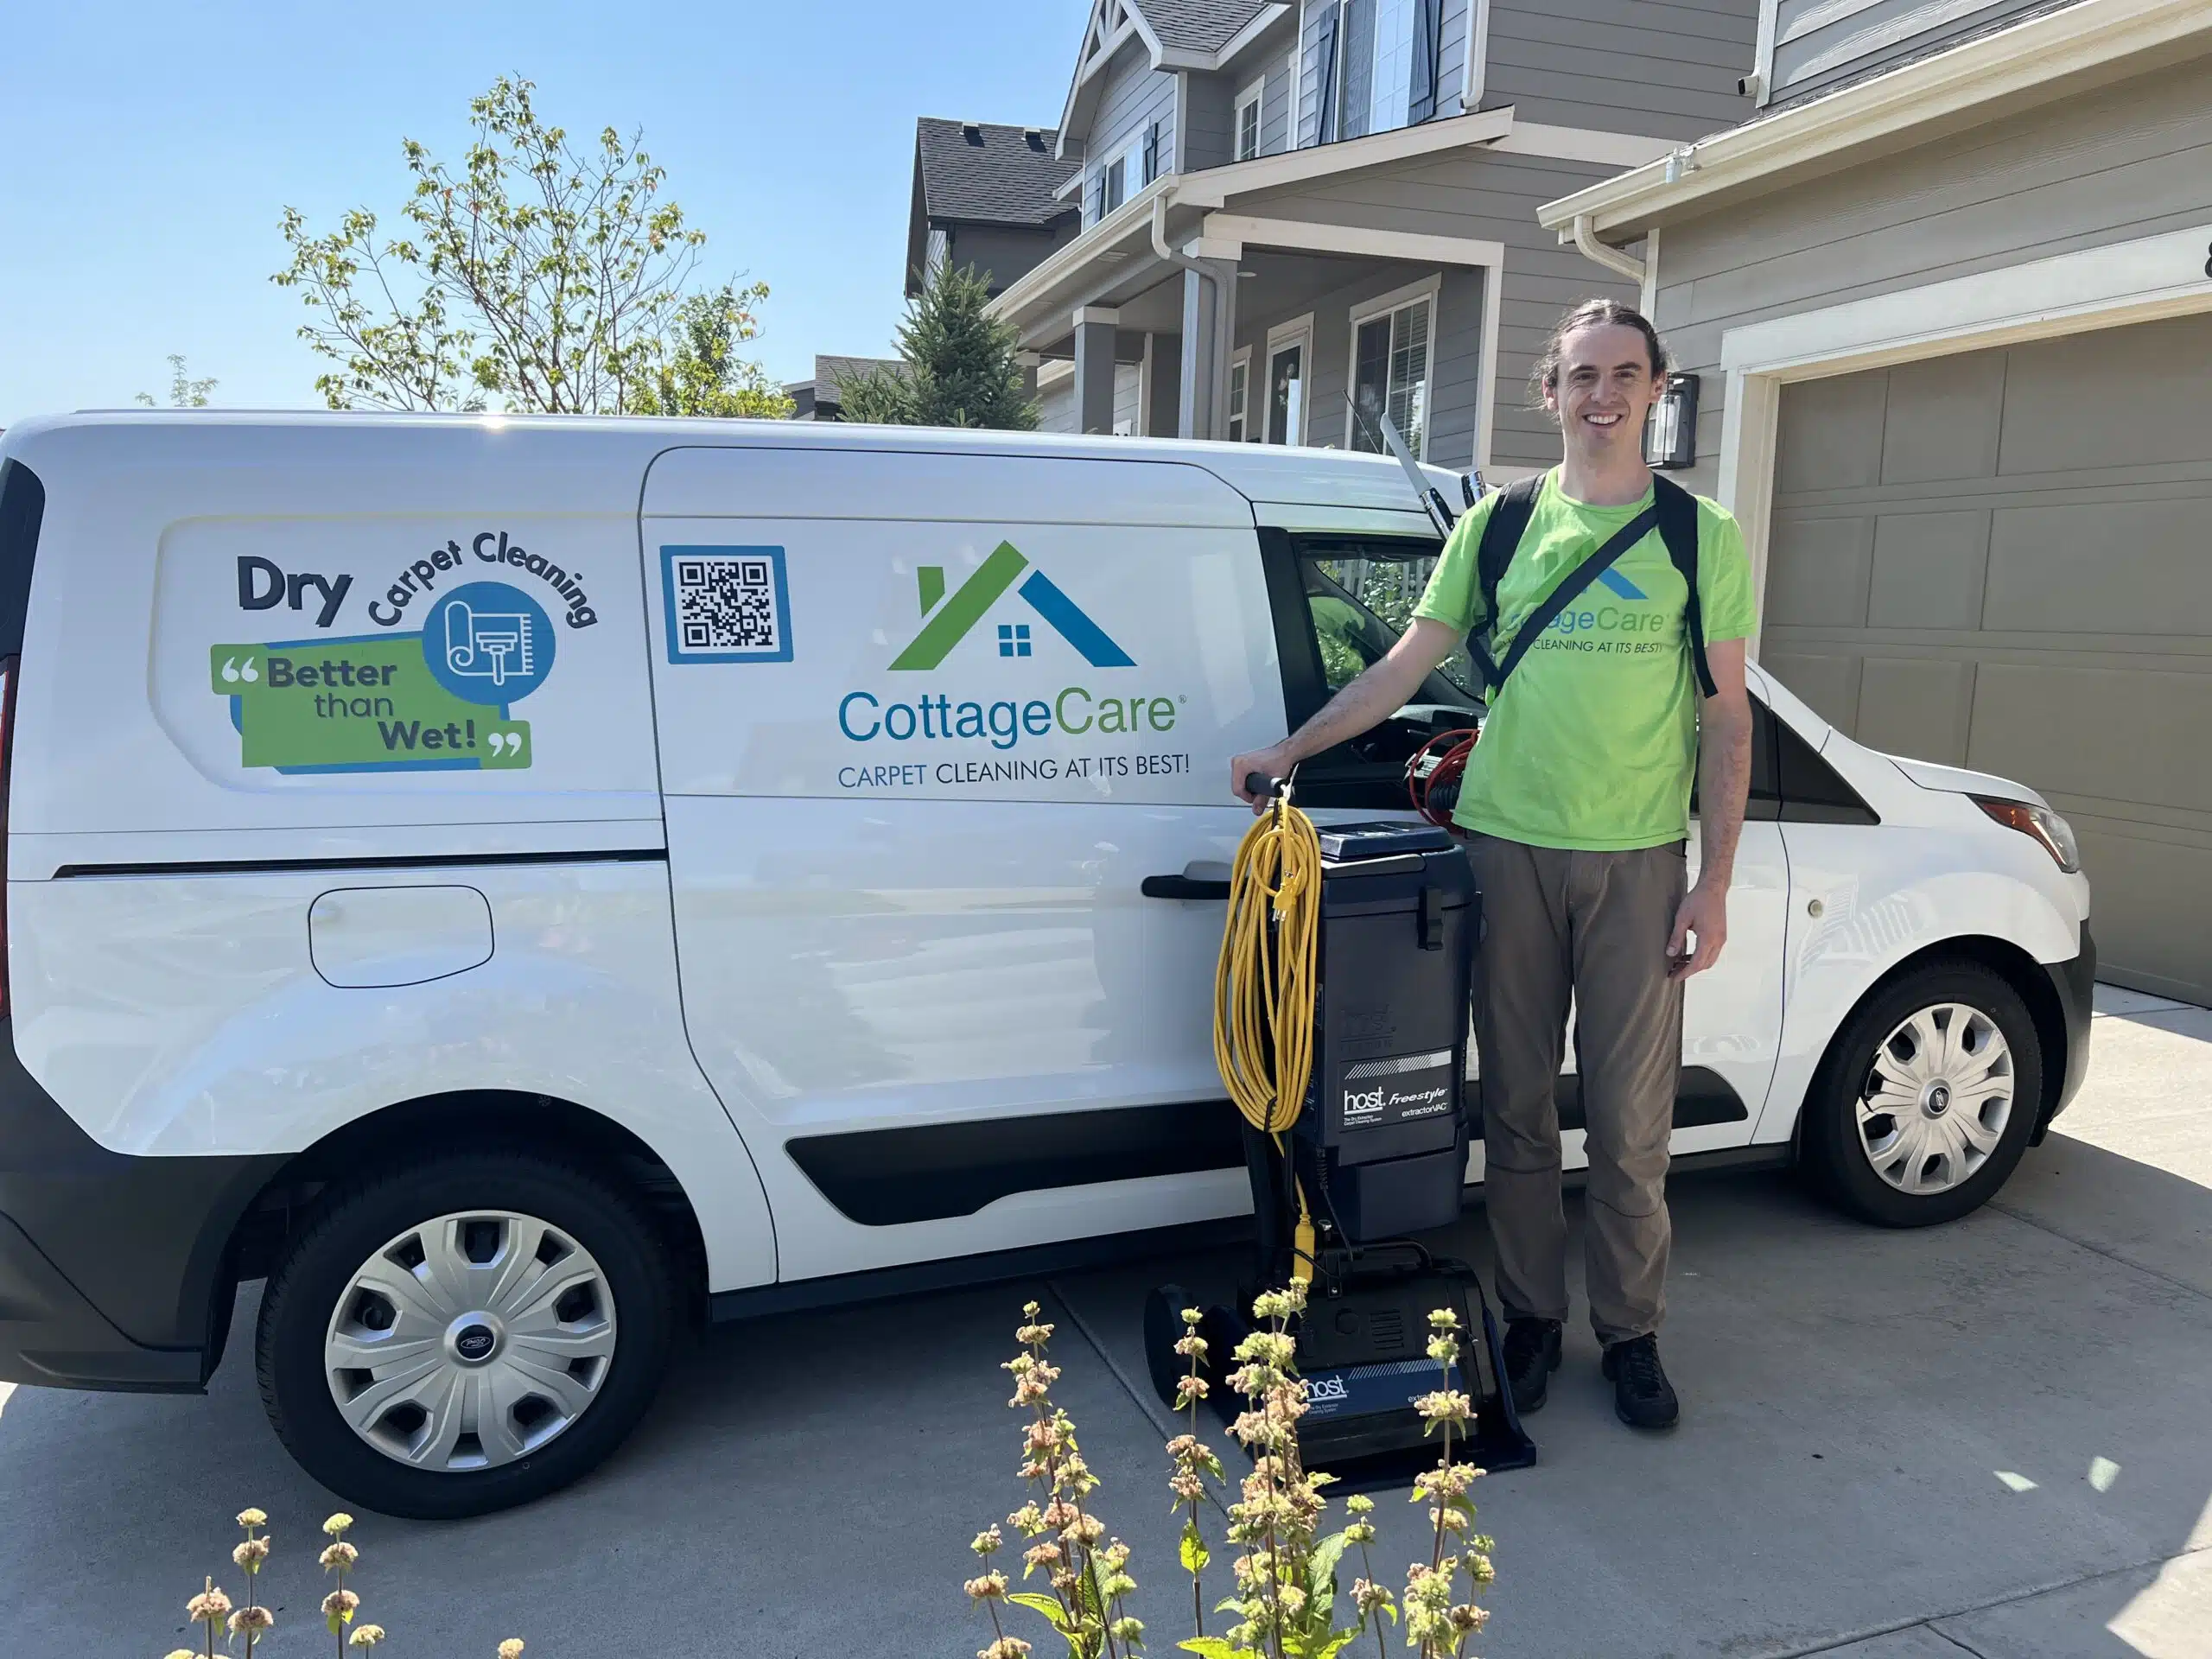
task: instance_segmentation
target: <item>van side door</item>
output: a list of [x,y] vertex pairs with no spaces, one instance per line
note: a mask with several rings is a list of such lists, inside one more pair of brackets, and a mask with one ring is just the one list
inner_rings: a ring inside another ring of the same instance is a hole
[[669,450],[651,468],[640,525],[685,1019],[701,1065],[761,1156],[787,1280],[1230,1214],[1247,1202],[1232,1113],[1160,1033],[1165,997],[1205,995],[1211,965],[1163,976],[1141,886],[1192,857],[1186,815],[1219,805],[1225,757],[1281,735],[1283,709],[1249,505],[1211,474],[1184,463],[791,447]]

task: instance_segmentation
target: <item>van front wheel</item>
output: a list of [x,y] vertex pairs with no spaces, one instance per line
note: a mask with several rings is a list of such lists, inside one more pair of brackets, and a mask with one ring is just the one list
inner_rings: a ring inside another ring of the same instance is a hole
[[1932,963],[1873,994],[1846,1020],[1807,1098],[1802,1136],[1808,1163],[1821,1183],[1846,1210],[1879,1226],[1915,1227],[1952,1221],[1980,1206],[2008,1179],[2025,1148],[2042,1096],[2044,1058],[2034,1021],[2019,994],[1999,975],[1980,963],[1961,960]]
[[271,1276],[262,1303],[256,1350],[264,1402],[281,1440],[309,1474],[356,1503],[389,1515],[439,1519],[482,1513],[529,1501],[574,1481],[614,1450],[649,1406],[664,1366],[674,1322],[674,1281],[665,1242],[649,1215],[630,1197],[563,1162],[474,1152],[389,1171],[336,1193]]

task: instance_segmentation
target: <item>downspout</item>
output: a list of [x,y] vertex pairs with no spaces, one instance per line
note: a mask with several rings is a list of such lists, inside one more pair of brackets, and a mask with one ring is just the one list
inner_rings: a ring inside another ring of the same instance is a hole
[[1636,283],[1641,288],[1645,280],[1646,270],[1643,262],[1599,240],[1595,235],[1592,215],[1580,213],[1574,217],[1571,234],[1572,244],[1584,257]]
[[1205,267],[1203,262],[1172,250],[1166,238],[1166,213],[1174,194],[1171,186],[1154,199],[1151,221],[1151,232],[1154,252],[1162,260],[1197,274],[1204,281],[1219,289],[1218,277]]

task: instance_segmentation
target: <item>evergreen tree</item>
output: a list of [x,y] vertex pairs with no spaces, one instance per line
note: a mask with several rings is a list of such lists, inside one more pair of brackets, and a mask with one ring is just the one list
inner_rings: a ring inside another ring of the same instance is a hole
[[988,280],[971,268],[938,267],[912,299],[896,339],[903,366],[874,371],[842,383],[840,402],[844,419],[865,423],[1033,430],[1039,418],[1035,402],[1024,395],[1016,329],[988,314]]

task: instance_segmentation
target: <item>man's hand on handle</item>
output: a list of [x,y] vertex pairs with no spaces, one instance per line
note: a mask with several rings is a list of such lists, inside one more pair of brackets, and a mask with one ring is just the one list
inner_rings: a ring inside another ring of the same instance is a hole
[[1388,653],[1338,693],[1322,710],[1289,737],[1267,748],[1236,756],[1230,762],[1230,791],[1259,814],[1268,810],[1268,798],[1247,789],[1245,780],[1250,772],[1287,780],[1294,765],[1372,728],[1400,709],[1458,644],[1458,634],[1446,625],[1427,618],[1416,618]]
[[1230,762],[1230,792],[1251,805],[1255,816],[1264,814],[1269,808],[1272,798],[1264,792],[1256,793],[1247,788],[1247,779],[1255,774],[1269,780],[1287,779],[1295,762],[1287,741],[1265,749],[1235,756]]

